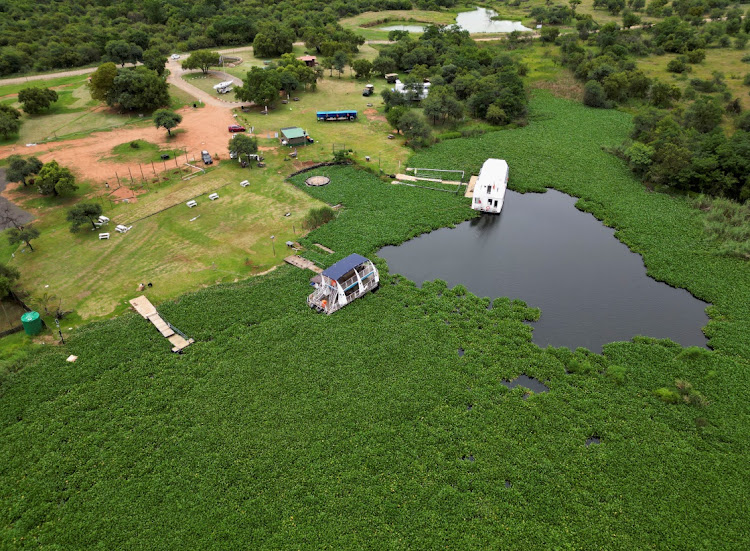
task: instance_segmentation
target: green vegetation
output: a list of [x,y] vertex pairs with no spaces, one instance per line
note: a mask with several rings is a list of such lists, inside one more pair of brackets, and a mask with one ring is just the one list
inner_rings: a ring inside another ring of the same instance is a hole
[[719,253],[746,259],[750,259],[750,201],[746,201],[743,206],[733,201],[721,198],[712,198],[708,196],[701,196],[695,199],[695,206],[705,212],[704,222],[706,231],[713,241]]
[[[746,304],[750,284],[734,259],[718,258],[700,248],[700,224],[686,199],[646,193],[618,159],[602,151],[588,128],[600,127],[605,143],[617,144],[628,131],[628,115],[595,110],[540,94],[532,103],[532,123],[526,128],[445,142],[417,156],[420,166],[477,168],[490,151],[508,151],[513,185],[540,190],[549,184],[586,197],[582,204],[619,229],[617,234],[642,253],[650,269],[717,300],[711,330],[717,352],[686,353],[674,343],[645,338],[605,346],[603,354],[535,347],[527,321],[538,318],[538,311],[510,299],[485,300],[436,280],[419,289],[378,262],[382,287],[330,317],[315,314],[304,305],[311,273],[286,266],[251,281],[210,287],[158,306],[165,318],[197,341],[182,357],[168,353],[168,343],[143,319],[133,314],[78,329],[63,350],[48,347],[5,385],[0,413],[7,456],[1,471],[17,490],[4,496],[3,539],[35,545],[50,541],[63,546],[147,541],[152,547],[213,546],[218,529],[225,544],[269,548],[304,547],[313,537],[317,545],[338,548],[378,547],[541,548],[546,546],[627,549],[747,541],[741,500],[732,499],[743,479],[746,427],[734,421],[744,415],[749,395]],[[463,197],[386,184],[361,169],[332,167],[315,172],[331,177],[330,185],[308,189],[301,174],[292,183],[325,203],[344,205],[338,217],[300,240],[308,256],[325,266],[353,251],[372,256],[379,247],[474,216]],[[688,380],[711,402],[700,409],[665,405],[651,390],[676,384]],[[507,390],[500,382],[522,373],[543,380],[551,392],[523,398],[523,389]],[[311,244],[320,242],[336,251],[331,257]],[[79,357],[73,369],[63,361],[70,352]],[[601,438],[600,446],[584,446],[591,434]],[[471,530],[455,530],[470,519]]]
[[311,209],[302,222],[303,228],[310,230],[315,229],[329,222],[335,218],[335,212],[330,206],[325,206],[314,209]]

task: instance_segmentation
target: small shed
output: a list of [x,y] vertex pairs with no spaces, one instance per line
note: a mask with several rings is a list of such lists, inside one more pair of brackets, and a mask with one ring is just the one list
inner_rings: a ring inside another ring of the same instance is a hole
[[299,127],[288,127],[280,129],[280,136],[281,144],[290,146],[301,145],[305,145],[308,141],[309,137],[305,130]]
[[377,288],[379,284],[379,272],[370,260],[358,254],[351,254],[320,273],[311,280],[311,284],[316,290],[308,296],[308,305],[320,312],[330,314],[345,306],[357,298]]
[[297,59],[304,62],[308,67],[314,67],[317,65],[316,56],[306,55],[304,56],[298,57]]

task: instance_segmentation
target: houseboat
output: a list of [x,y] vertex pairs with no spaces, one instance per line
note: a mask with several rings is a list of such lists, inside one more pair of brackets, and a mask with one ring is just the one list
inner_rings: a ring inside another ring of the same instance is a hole
[[474,187],[472,206],[474,210],[491,213],[500,213],[502,209],[508,181],[508,165],[505,160],[497,159],[487,159],[481,169]]
[[326,314],[330,314],[340,309],[356,299],[379,286],[379,273],[372,261],[358,254],[352,254],[336,263],[312,278],[311,284],[316,290],[309,295],[307,300],[308,306]]

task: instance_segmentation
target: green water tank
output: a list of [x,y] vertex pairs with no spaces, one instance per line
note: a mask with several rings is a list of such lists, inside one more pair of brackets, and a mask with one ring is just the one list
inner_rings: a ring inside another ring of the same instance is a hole
[[26,334],[31,335],[36,335],[40,333],[42,329],[42,320],[39,313],[34,311],[24,313],[21,317],[21,320]]

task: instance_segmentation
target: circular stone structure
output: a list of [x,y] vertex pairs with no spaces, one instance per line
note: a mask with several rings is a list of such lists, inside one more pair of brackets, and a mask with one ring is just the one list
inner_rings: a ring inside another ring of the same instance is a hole
[[317,187],[326,185],[330,183],[330,178],[323,176],[313,176],[306,179],[306,185],[309,186]]

